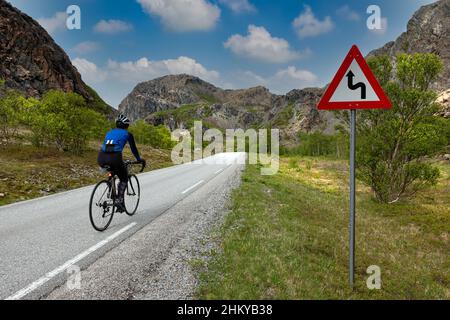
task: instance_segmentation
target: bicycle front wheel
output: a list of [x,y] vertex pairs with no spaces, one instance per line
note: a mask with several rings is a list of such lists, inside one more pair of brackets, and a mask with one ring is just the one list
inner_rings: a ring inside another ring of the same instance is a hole
[[140,198],[140,187],[138,179],[136,175],[130,175],[128,181],[127,188],[124,197],[125,206],[126,210],[126,213],[130,216],[134,215],[136,212],[139,204]]
[[107,229],[111,222],[113,217],[114,211],[114,206],[113,199],[111,199],[111,184],[105,180],[98,183],[95,187],[91,195],[89,209],[89,214],[91,223],[95,230],[102,232]]

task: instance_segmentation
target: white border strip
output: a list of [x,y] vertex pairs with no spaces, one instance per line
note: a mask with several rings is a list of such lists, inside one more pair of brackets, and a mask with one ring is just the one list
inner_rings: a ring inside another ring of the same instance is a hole
[[108,237],[95,245],[86,250],[52,271],[48,272],[47,274],[11,296],[4,300],[18,300],[24,297],[53,278],[57,275],[70,267],[86,257],[90,254],[99,249],[123,233],[135,226],[138,223],[133,222]]
[[192,186],[182,192],[182,194],[185,194],[193,189],[204,182],[204,180],[202,180],[198,182]]

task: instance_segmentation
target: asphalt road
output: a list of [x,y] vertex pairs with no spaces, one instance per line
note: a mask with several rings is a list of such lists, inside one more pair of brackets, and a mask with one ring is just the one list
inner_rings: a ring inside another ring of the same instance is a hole
[[214,183],[215,176],[233,173],[233,167],[239,168],[237,161],[246,156],[241,153],[224,153],[206,159],[202,162],[195,162],[154,171],[139,175],[141,190],[141,200],[137,213],[131,217],[124,214],[116,214],[107,231],[100,233],[93,229],[89,221],[88,206],[93,186],[86,187],[46,197],[0,207],[0,299],[36,299],[46,294],[66,280],[75,267],[84,269],[122,241],[129,237],[200,187]]

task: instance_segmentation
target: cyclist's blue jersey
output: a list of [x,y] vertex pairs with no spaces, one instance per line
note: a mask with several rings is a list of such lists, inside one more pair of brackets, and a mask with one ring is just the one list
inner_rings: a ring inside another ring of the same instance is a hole
[[101,148],[102,152],[122,152],[127,142],[128,142],[133,153],[137,160],[140,160],[140,157],[136,147],[135,142],[133,135],[124,129],[116,128],[111,130],[107,133],[103,144]]

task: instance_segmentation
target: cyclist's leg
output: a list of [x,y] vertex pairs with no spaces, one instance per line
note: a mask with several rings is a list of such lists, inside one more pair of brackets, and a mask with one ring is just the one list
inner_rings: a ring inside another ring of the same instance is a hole
[[120,202],[123,202],[124,198],[124,194],[127,187],[128,180],[128,176],[127,174],[123,175],[123,172],[121,175],[117,174],[119,177],[120,181],[118,187],[118,198]]
[[118,153],[114,160],[114,173],[119,177],[120,181],[118,187],[118,197],[117,201],[119,206],[124,206],[124,194],[127,187],[128,179],[128,174],[126,166],[123,161],[122,158],[122,154]]
[[99,151],[98,157],[97,160],[98,165],[103,168],[103,167],[107,166],[111,166],[110,159],[109,155],[106,153],[102,151]]

